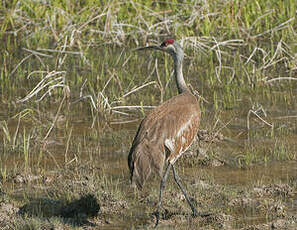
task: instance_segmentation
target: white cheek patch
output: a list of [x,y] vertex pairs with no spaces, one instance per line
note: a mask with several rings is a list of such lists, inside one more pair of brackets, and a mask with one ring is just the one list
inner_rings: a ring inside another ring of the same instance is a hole
[[168,51],[169,50],[172,50],[175,54],[176,52],[176,50],[174,46],[170,44],[167,46]]

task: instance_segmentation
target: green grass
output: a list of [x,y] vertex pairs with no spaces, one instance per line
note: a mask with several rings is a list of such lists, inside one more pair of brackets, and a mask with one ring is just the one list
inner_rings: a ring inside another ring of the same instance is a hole
[[[295,72],[294,55],[297,47],[293,45],[295,32],[294,21],[296,6],[292,1],[250,1],[246,4],[236,1],[204,3],[194,3],[186,2],[182,3],[174,2],[167,3],[144,1],[128,2],[124,1],[102,2],[99,6],[96,1],[73,2],[65,1],[55,1],[42,5],[35,1],[28,1],[5,3],[1,7],[5,14],[2,20],[3,24],[0,36],[4,42],[1,48],[5,53],[1,58],[4,65],[1,75],[2,101],[13,100],[17,97],[23,97],[43,78],[53,71],[65,71],[63,86],[56,87],[58,75],[47,80],[48,85],[37,95],[40,99],[52,86],[51,95],[60,98],[63,94],[62,88],[66,87],[73,93],[82,88],[85,96],[90,95],[96,107],[104,113],[108,112],[110,104],[115,103],[123,105],[134,102],[133,97],[123,100],[122,96],[145,81],[157,79],[148,77],[154,66],[153,59],[148,66],[148,70],[143,73],[143,68],[135,68],[147,62],[139,56],[151,54],[130,52],[126,47],[139,46],[151,40],[161,41],[167,37],[173,37],[183,40],[186,51],[190,59],[191,69],[187,70],[195,74],[212,91],[222,86],[222,95],[213,92],[215,108],[235,108],[242,89],[259,87],[268,79],[286,75],[288,71],[293,78]],[[166,56],[164,62],[164,71],[160,72],[162,85],[166,85],[170,75],[170,57]],[[161,19],[166,15],[171,22],[168,26],[170,32],[163,36],[159,33],[166,24]],[[142,99],[150,104],[156,99],[152,96],[145,97],[148,93],[142,90]],[[164,100],[174,95],[165,88]],[[47,71],[42,74],[34,74],[35,71]],[[236,93],[232,92],[239,84],[239,89]],[[202,46],[197,46],[196,41],[203,46],[203,53],[201,53]],[[287,84],[294,87],[294,81]],[[160,58],[162,54],[152,54]],[[190,78],[190,83],[197,81]],[[13,52],[13,57],[7,54]],[[218,98],[224,98],[218,103]],[[31,79],[25,79],[30,75]]]
[[[202,160],[195,154],[180,161],[183,167],[182,174],[194,169],[188,176],[193,179],[189,185],[190,193],[201,203],[215,212],[237,216],[236,210],[247,211],[242,207],[232,207],[229,211],[224,209],[234,197],[249,188],[216,185],[210,173],[196,175],[196,168],[207,170],[215,159],[221,159],[233,170],[245,170],[262,165],[268,166],[276,162],[288,162],[296,160],[296,103],[297,97],[296,64],[296,5],[294,0],[261,0],[241,1],[237,0],[193,1],[146,1],[142,0],[128,1],[119,0],[113,1],[65,1],[52,0],[42,4],[38,1],[29,0],[19,1],[0,1],[0,65],[0,142],[0,185],[8,201],[18,207],[37,201],[42,197],[65,204],[74,201],[87,194],[93,194],[103,210],[94,222],[105,226],[109,223],[124,224],[126,219],[136,220],[135,227],[150,224],[158,195],[158,180],[149,184],[155,186],[141,193],[128,189],[128,173],[126,157],[136,129],[135,119],[142,118],[151,109],[144,106],[155,106],[177,94],[171,73],[172,61],[170,56],[157,52],[134,52],[134,48],[150,44],[157,44],[168,38],[174,38],[182,43],[186,54],[183,69],[186,80],[202,97],[199,101],[202,113],[201,129],[222,133],[231,142],[206,143],[207,158]],[[9,223],[17,229],[32,229],[58,227],[79,228],[54,215],[47,220],[42,215],[33,217],[29,215],[14,216]],[[180,195],[170,180],[166,205],[187,212],[188,208],[183,201],[174,199]],[[183,224],[185,217],[171,217],[185,228],[192,225]],[[209,190],[196,186],[203,179],[210,185]],[[212,228],[220,228],[220,221],[210,220]],[[31,209],[48,209],[48,205],[38,204]],[[199,219],[196,223],[203,227],[208,226],[207,221]],[[26,183],[15,182],[18,175],[25,178]],[[271,203],[264,204],[260,202],[266,212],[271,207]],[[40,176],[36,180],[28,181],[32,175]],[[138,206],[147,209],[140,215]],[[171,218],[163,221],[171,227]],[[252,189],[246,193],[253,198]],[[295,183],[287,182],[293,188]]]

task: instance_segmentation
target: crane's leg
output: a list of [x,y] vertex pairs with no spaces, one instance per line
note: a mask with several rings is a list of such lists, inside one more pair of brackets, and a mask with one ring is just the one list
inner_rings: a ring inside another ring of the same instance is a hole
[[165,185],[168,175],[170,167],[171,169],[172,164],[168,163],[168,164],[165,171],[160,184],[160,188],[159,201],[157,206],[157,210],[155,214],[156,216],[156,222],[154,227],[156,228],[158,225],[160,217],[160,211],[162,203],[162,194],[165,187]]
[[192,210],[194,218],[195,217],[197,216],[197,212],[196,209],[190,200],[185,190],[180,182],[180,179],[175,169],[174,165],[172,165],[172,167],[174,178],[175,181],[183,193],[186,199]]

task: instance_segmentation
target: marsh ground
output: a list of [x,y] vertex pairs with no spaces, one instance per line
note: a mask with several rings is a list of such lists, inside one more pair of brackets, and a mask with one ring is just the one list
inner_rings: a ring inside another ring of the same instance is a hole
[[206,217],[191,218],[190,211],[184,198],[170,176],[164,195],[164,205],[159,229],[297,229],[297,88],[296,5],[294,1],[190,1],[169,3],[156,1],[91,1],[20,1],[0,2],[1,40],[0,103],[0,229],[152,229],[159,188],[159,178],[153,175],[143,192],[130,189],[127,162],[128,151],[140,120],[155,106],[177,93],[172,76],[172,61],[168,56],[155,52],[136,53],[132,49],[147,44],[157,44],[167,38],[175,38],[181,42],[185,50],[184,75],[199,100],[202,111],[201,127],[197,140],[190,150],[177,162],[177,168],[198,210],[212,214]]

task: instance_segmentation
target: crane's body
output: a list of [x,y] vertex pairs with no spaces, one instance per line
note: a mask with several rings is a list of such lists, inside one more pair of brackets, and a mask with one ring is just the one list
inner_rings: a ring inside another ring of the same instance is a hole
[[[159,46],[148,46],[137,50],[154,49],[169,53],[173,57],[174,63],[174,74],[179,94],[165,102],[157,107],[146,116],[141,123],[134,139],[129,153],[128,160],[132,185],[136,185],[140,190],[143,187],[151,172],[155,170],[162,178],[160,188],[159,202],[156,213],[156,221],[155,228],[158,224],[162,199],[162,194],[168,174],[170,168],[172,168],[175,181],[181,189],[193,212],[193,216],[197,216],[197,211],[191,202],[179,180],[174,164],[179,157],[190,147],[197,133],[200,121],[200,108],[195,96],[191,93],[184,80],[182,72],[183,50],[179,44],[173,40],[167,40]],[[167,165],[165,171],[162,169]]]
[[131,183],[141,189],[151,172],[151,171],[156,171],[161,177],[166,160],[172,164],[185,152],[192,143],[196,134],[197,134],[200,118],[200,108],[195,96],[188,91],[187,91],[170,99],[157,107],[142,121],[132,144],[129,156],[129,165],[131,172]]

